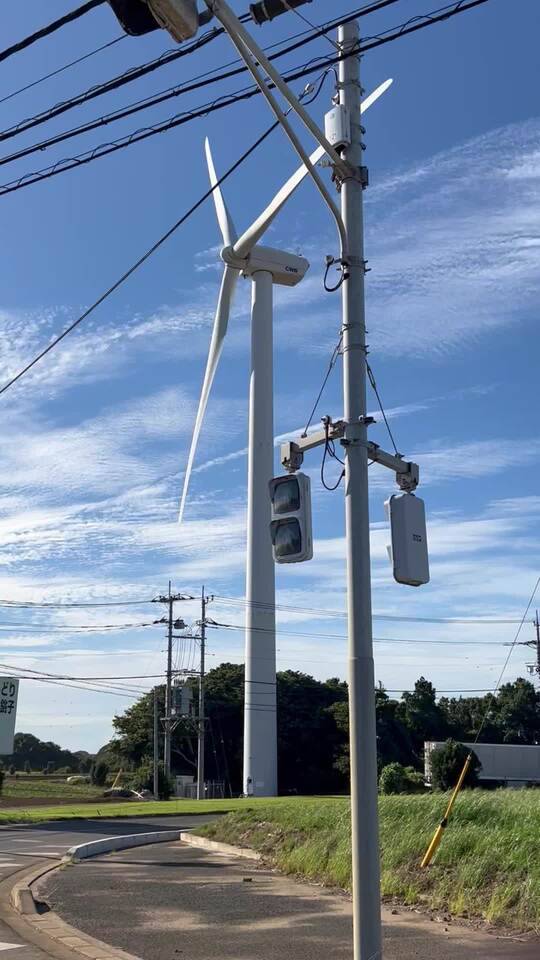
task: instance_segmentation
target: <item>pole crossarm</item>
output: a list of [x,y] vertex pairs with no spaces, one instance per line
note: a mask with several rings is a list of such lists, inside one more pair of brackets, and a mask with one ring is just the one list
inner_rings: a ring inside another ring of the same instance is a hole
[[[326,443],[330,440],[337,440],[344,441],[347,428],[346,420],[341,420],[334,422],[330,421],[324,429],[300,437],[295,441],[286,441],[281,446],[281,464],[291,473],[299,469],[303,461],[304,453]],[[367,441],[365,444],[369,458],[396,473],[396,481],[401,489],[411,493],[419,484],[419,467],[415,462],[405,460],[400,456],[388,452],[372,441]]]

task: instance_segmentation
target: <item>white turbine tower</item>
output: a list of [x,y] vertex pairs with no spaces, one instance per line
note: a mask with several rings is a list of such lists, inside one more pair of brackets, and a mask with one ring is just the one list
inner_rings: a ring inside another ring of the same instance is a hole
[[[247,795],[272,796],[277,794],[276,655],[275,642],[275,580],[270,533],[270,503],[268,485],[273,475],[273,284],[294,286],[302,280],[309,267],[307,260],[286,252],[259,245],[259,241],[288,199],[308,174],[308,169],[303,165],[288,180],[261,214],[239,238],[219,187],[209,143],[206,139],[205,148],[217,217],[224,244],[220,256],[225,263],[207,362],[185,475],[179,514],[179,522],[183,517],[194,459],[211,388],[222,351],[237,280],[240,273],[252,280],[251,333],[251,361],[249,395],[248,491],[247,534],[244,752],[243,790]],[[393,81],[387,80],[362,102],[362,113],[383,94]],[[326,151],[320,147],[310,156],[311,164],[319,163]]]

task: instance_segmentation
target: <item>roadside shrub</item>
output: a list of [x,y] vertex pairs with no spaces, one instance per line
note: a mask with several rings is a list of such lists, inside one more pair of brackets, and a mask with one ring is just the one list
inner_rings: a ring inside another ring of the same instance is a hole
[[[153,761],[149,759],[145,759],[134,773],[130,783],[131,788],[138,791],[145,789],[153,791]],[[158,788],[160,800],[168,800],[174,793],[173,780],[166,775],[163,763],[161,761],[158,766]]]
[[91,773],[91,779],[93,784],[97,786],[104,786],[109,772],[108,765],[102,761],[98,761],[93,767]]
[[392,762],[384,767],[381,772],[379,779],[379,789],[382,794],[386,795],[424,792],[425,788],[422,774],[417,771],[411,766],[405,767],[401,764],[397,762]]
[[9,768],[9,774],[13,776],[16,772],[16,768],[12,763]]
[[[434,789],[445,790],[453,789],[456,784],[470,750],[461,743],[448,739],[445,744],[433,751],[431,755],[431,781]],[[478,771],[481,765],[476,754],[472,751],[472,760],[463,785],[471,787],[478,785]]]

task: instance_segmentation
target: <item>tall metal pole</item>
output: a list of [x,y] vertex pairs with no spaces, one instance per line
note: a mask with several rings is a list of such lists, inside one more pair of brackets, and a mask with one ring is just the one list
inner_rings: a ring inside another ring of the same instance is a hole
[[172,716],[172,655],[173,633],[173,600],[171,590],[171,581],[169,581],[168,604],[168,635],[167,658],[166,686],[165,699],[165,720],[164,743],[164,770],[166,776],[170,776],[171,770],[171,738]]
[[154,709],[153,722],[153,791],[155,800],[159,798],[159,715],[158,690],[157,685],[154,689],[154,700],[153,705]]
[[540,622],[538,610],[536,610],[535,624],[536,632],[536,671],[540,679]]
[[[380,899],[374,670],[372,636],[366,406],[366,338],[364,296],[363,205],[361,173],[362,155],[360,116],[361,90],[359,76],[359,58],[351,56],[339,63],[339,102],[349,111],[352,133],[351,144],[344,149],[343,156],[353,169],[354,175],[344,180],[341,190],[341,208],[347,234],[350,260],[349,277],[342,284],[343,331],[344,411],[346,426],[344,441],[346,471],[345,491],[347,566],[351,805],[354,960],[378,960],[382,955]],[[339,27],[338,38],[342,52],[347,52],[358,43],[358,23],[353,22]]]
[[197,766],[197,799],[201,800],[205,799],[205,685],[205,651],[206,629],[206,606],[207,602],[205,594],[205,589],[203,585],[201,596],[201,621],[200,654],[199,693],[198,716],[198,743]]
[[245,795],[272,796],[277,795],[277,752],[275,610],[275,574],[270,535],[270,503],[268,484],[273,475],[273,279],[271,273],[260,271],[252,276],[251,365],[249,396],[249,430],[246,595],[245,688],[243,788]]

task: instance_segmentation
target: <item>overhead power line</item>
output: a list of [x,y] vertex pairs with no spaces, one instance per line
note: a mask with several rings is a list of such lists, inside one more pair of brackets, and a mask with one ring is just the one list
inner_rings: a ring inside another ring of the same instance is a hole
[[38,41],[50,35],[66,25],[78,19],[97,7],[103,4],[107,0],[88,0],[85,3],[63,16],[40,29],[0,52],[0,62],[26,49]]
[[[442,624],[481,625],[490,626],[500,624],[517,624],[521,622],[519,618],[505,618],[473,617],[469,618],[439,617],[423,617],[405,616],[381,613],[373,613],[373,619],[386,620],[398,622],[413,622]],[[279,604],[271,605],[260,602],[249,603],[245,598],[229,597],[215,593],[214,597],[216,602],[235,605],[249,606],[285,612],[308,614],[321,617],[346,619],[347,614],[343,611]]]
[[46,355],[53,349],[115,291],[167,241],[193,214],[212,194],[258,147],[279,126],[279,122],[275,120],[257,139],[228,169],[221,177],[214,186],[210,187],[172,226],[82,314],[45,348],[41,351],[15,375],[0,388],[0,396],[4,393],[28,372]]
[[[97,84],[77,95],[67,99],[36,115],[21,121],[6,130],[0,132],[0,141],[10,138],[105,94],[112,92],[182,58],[195,52],[225,33],[224,27],[214,27],[192,42],[165,52],[158,57],[141,65],[129,69],[105,82]],[[319,25],[313,25],[309,31],[303,31],[288,39],[294,40],[306,36],[307,32],[314,34],[307,39],[286,48],[278,54],[273,55],[270,59],[290,53],[306,43],[326,35],[344,21],[342,18],[335,18]],[[381,2],[371,4],[358,8],[347,19],[377,11],[399,0],[381,0]],[[240,16],[240,22],[248,22],[251,18],[250,13]],[[264,49],[270,50],[287,42],[285,39]],[[247,67],[243,66],[236,73],[245,72]],[[231,63],[241,63],[239,58]]]
[[22,608],[52,608],[103,607],[133,605],[140,605],[153,602],[153,598],[144,598],[136,600],[121,600],[79,601],[72,602],[52,601],[15,601],[4,599],[0,599],[0,606]]
[[[94,161],[154,136],[168,131],[196,119],[252,98],[260,93],[259,87],[254,86],[214,100],[196,109],[177,114],[165,121],[137,130],[114,141],[100,144],[73,157],[63,159],[37,171],[33,171],[0,185],[0,196],[12,193]],[[457,4],[451,5],[451,10],[447,7],[441,8],[444,12],[439,15],[434,12],[423,17],[420,24],[403,24],[392,33],[387,31],[363,43],[355,50],[341,56],[314,59],[294,71],[284,74],[284,80],[289,83],[333,66],[347,57],[357,55],[379,45],[393,41],[414,31],[434,24],[489,1],[487,0],[462,0]]]
[[[472,646],[487,646],[491,647],[504,645],[504,641],[447,640],[443,639],[389,638],[373,637],[373,643],[412,644],[445,645],[454,647],[463,645]],[[260,633],[290,637],[296,637],[310,639],[317,639],[347,641],[347,635],[337,635],[320,632],[289,631],[278,629],[274,631],[274,629],[252,626],[250,630]],[[245,625],[235,624],[215,623],[208,626],[212,627],[245,631]]]
[[35,87],[44,82],[87,60],[101,52],[115,45],[119,42],[127,39],[126,33],[121,35],[99,46],[88,52],[48,73],[0,98],[0,104],[4,103]]

